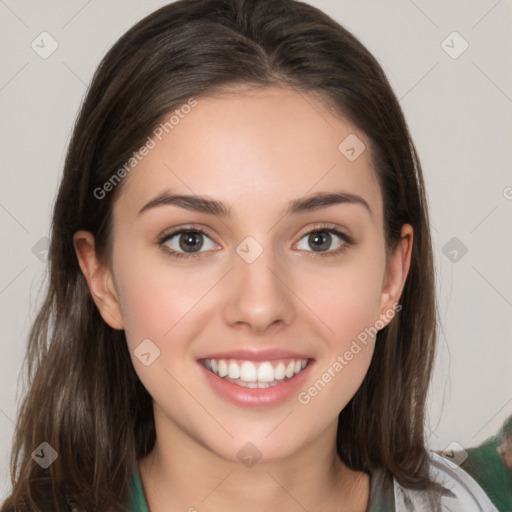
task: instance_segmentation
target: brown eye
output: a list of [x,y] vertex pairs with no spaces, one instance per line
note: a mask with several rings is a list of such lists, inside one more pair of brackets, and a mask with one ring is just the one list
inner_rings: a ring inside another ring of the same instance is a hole
[[319,256],[326,256],[335,255],[344,251],[349,246],[353,243],[349,236],[334,228],[318,228],[305,233],[302,237],[297,247],[298,249],[314,253],[318,253]]
[[182,229],[176,230],[163,236],[159,243],[163,250],[170,254],[172,257],[183,258],[199,256],[206,251],[201,251],[201,249],[209,250],[214,249],[216,245],[204,231],[197,229]]
[[315,251],[320,250],[328,250],[332,242],[332,238],[331,234],[325,231],[318,231],[308,235],[308,243],[310,247],[314,248]]
[[182,232],[178,237],[179,243],[179,247],[185,252],[194,252],[202,247],[204,243],[202,237],[203,235],[200,233],[192,231]]

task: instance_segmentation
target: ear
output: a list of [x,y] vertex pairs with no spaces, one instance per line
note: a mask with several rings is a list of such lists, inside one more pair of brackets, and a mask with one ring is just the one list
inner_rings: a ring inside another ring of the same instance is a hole
[[122,330],[123,326],[121,310],[117,294],[115,289],[111,272],[107,265],[100,262],[96,256],[94,235],[87,231],[77,231],[73,237],[73,242],[81,270],[86,280],[93,299],[102,317],[108,325],[115,329]]
[[379,317],[384,326],[388,324],[394,316],[395,311],[400,310],[397,306],[404,287],[410,266],[413,243],[413,230],[412,226],[408,224],[403,224],[400,238],[393,250],[388,261],[386,271],[384,276],[380,302]]

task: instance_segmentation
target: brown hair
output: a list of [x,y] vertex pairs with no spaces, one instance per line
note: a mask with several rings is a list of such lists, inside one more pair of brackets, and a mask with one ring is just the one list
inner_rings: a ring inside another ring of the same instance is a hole
[[[74,128],[53,213],[47,294],[29,334],[25,365],[28,390],[20,407],[11,458],[12,492],[3,510],[65,511],[67,501],[75,503],[81,511],[125,511],[130,499],[130,484],[139,458],[151,451],[155,441],[151,398],[135,373],[123,331],[112,330],[101,318],[78,265],[72,238],[77,229],[92,231],[100,257],[108,254],[113,203],[123,184],[99,200],[94,193],[139,149],[163,116],[190,99],[233,84],[289,86],[302,93],[317,93],[342,116],[348,118],[369,137],[376,171],[383,195],[386,243],[388,250],[398,241],[402,224],[410,223],[414,230],[414,244],[410,269],[401,299],[402,310],[378,335],[374,357],[360,389],[339,416],[337,451],[348,467],[370,473],[379,465],[389,469],[400,484],[421,490],[433,485],[428,476],[428,455],[424,440],[425,402],[434,358],[436,323],[432,251],[422,171],[399,104],[378,62],[354,36],[325,14],[310,5],[292,0],[181,0],[161,8],[139,22],[115,43],[96,70]],[[56,449],[59,458],[44,470],[30,456],[43,441]]]

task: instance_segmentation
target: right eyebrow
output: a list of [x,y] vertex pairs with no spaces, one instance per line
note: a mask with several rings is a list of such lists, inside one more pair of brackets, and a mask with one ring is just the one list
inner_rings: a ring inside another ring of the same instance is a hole
[[157,207],[167,205],[172,205],[193,211],[224,217],[228,217],[231,216],[231,209],[222,203],[218,201],[201,196],[193,195],[173,194],[166,190],[145,204],[138,213],[139,215],[148,210]]

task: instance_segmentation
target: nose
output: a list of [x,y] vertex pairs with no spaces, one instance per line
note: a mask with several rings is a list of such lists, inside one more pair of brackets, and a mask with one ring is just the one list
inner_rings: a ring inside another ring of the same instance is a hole
[[271,250],[266,250],[254,261],[249,263],[240,257],[236,256],[233,270],[229,274],[223,311],[225,321],[232,327],[246,330],[259,335],[263,335],[292,323],[296,315],[295,304],[295,296],[287,281],[287,272],[277,265]]

